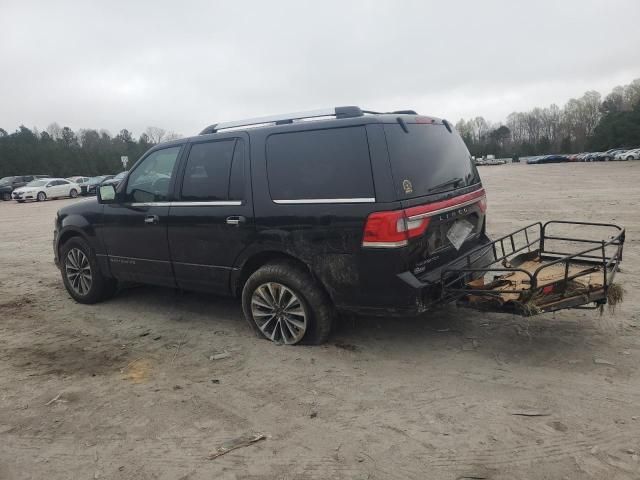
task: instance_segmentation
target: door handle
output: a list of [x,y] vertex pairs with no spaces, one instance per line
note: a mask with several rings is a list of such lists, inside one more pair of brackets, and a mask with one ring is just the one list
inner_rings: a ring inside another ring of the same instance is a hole
[[238,225],[242,223],[246,222],[246,217],[242,216],[231,216],[227,217],[226,222],[229,225]]
[[159,219],[158,215],[147,215],[144,220],[144,223],[147,224],[157,224],[159,223]]

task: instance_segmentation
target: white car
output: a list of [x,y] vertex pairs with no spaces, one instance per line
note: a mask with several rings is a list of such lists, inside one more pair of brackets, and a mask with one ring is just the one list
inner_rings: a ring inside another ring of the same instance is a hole
[[623,151],[616,154],[615,159],[618,160],[636,160],[640,159],[640,149],[633,149],[631,150]]
[[72,177],[68,177],[65,179],[71,182],[77,184],[81,187],[87,184],[90,178],[91,177],[79,176],[74,176]]
[[20,203],[30,200],[43,201],[49,198],[54,198],[67,197],[76,198],[80,191],[80,185],[62,178],[46,178],[32,181],[23,187],[17,189],[12,192],[12,198]]

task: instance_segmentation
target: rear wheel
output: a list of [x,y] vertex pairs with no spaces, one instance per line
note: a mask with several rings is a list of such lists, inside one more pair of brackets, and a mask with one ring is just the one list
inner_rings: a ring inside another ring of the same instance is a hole
[[67,291],[77,302],[88,304],[96,303],[113,295],[117,288],[117,282],[113,279],[104,277],[100,271],[95,254],[85,240],[79,237],[73,237],[62,246],[60,255],[62,278]]
[[243,309],[245,316],[258,335],[277,343],[291,345],[300,343],[320,344],[326,341],[330,333],[335,316],[334,309],[328,296],[306,270],[292,262],[280,262],[265,265],[251,275],[243,288],[242,297]]
[[37,201],[41,202],[46,200],[46,194],[43,192],[39,192],[37,195]]
[[71,198],[76,198],[78,195],[78,193],[76,189],[71,189],[69,194]]

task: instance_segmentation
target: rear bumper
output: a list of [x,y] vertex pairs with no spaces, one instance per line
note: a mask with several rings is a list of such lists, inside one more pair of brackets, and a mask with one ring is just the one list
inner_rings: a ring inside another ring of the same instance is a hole
[[[391,276],[375,275],[375,278],[360,278],[358,293],[352,296],[345,295],[344,290],[331,292],[338,309],[363,315],[386,316],[415,316],[425,312],[442,303],[443,294],[442,281],[442,269],[452,265],[446,261],[443,265],[431,268],[418,277],[411,272],[407,271]],[[490,245],[491,241],[483,232],[471,247],[475,249],[487,245],[487,249],[472,262],[469,268],[490,263],[493,255]]]

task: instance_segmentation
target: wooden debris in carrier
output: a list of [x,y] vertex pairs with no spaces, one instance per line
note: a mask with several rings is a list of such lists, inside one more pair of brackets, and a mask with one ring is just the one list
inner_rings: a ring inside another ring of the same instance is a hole
[[511,302],[516,310],[532,310],[525,313],[533,314],[543,307],[551,304],[560,299],[579,296],[602,290],[604,285],[604,275],[601,268],[575,263],[569,265],[568,278],[578,276],[564,284],[566,263],[561,262],[542,269],[537,276],[537,288],[535,292],[531,292],[531,279],[524,271],[528,272],[532,275],[545,263],[539,256],[515,265],[506,264],[507,268],[519,269],[494,277],[493,281],[486,283],[484,278],[480,278],[467,283],[468,287],[477,290],[483,290],[495,293],[490,295],[467,295],[467,302],[476,307],[482,307],[501,306]]

